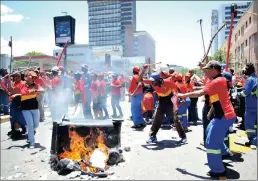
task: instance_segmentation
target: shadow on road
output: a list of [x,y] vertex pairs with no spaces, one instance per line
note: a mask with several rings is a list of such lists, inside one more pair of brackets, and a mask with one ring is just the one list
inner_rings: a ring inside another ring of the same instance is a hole
[[175,140],[164,140],[162,141],[161,141],[155,144],[152,144],[140,145],[144,148],[150,150],[162,150],[166,148],[174,148],[179,147],[188,143],[182,143]]
[[200,147],[196,147],[197,149],[202,151],[206,152],[206,150]]
[[[41,143],[35,143],[35,149],[39,148],[40,150],[36,152],[31,153],[31,155],[33,155],[39,152],[46,150],[46,147],[45,147],[41,145],[39,144]],[[9,150],[15,148],[19,148],[24,149],[29,147],[29,144],[26,144],[22,146],[18,145],[11,146],[5,149],[5,150]]]
[[[226,163],[225,168],[226,166],[227,178],[228,179],[238,179],[240,178],[240,174],[236,171],[232,169],[227,167],[229,165],[230,167],[234,167],[231,165]],[[177,171],[183,174],[192,176],[200,179],[211,180],[217,180],[217,178],[206,177],[194,174],[189,172],[184,169],[176,168]]]

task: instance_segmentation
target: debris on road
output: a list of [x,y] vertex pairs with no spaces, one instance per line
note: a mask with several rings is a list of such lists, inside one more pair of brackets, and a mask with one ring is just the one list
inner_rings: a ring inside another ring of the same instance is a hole
[[73,179],[79,177],[81,175],[81,171],[74,171],[72,172],[66,176],[68,179]]
[[131,147],[127,146],[125,146],[124,149],[124,151],[129,152],[131,151]]

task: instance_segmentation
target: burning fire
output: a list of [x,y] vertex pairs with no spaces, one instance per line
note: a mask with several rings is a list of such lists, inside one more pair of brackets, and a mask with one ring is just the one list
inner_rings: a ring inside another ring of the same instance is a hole
[[[70,146],[70,150],[65,150],[63,147],[63,153],[59,154],[59,159],[63,159],[65,158],[73,160],[75,162],[79,162],[81,167],[83,171],[97,172],[101,171],[99,169],[92,166],[91,166],[90,162],[91,156],[93,153],[95,149],[99,149],[102,152],[108,157],[108,148],[104,143],[104,136],[101,130],[97,129],[97,136],[91,129],[91,131],[90,135],[83,137],[79,135],[78,134],[75,130],[74,127],[70,126],[69,130]],[[89,140],[90,143],[87,144],[86,140]],[[105,166],[107,162],[107,158],[105,161]]]

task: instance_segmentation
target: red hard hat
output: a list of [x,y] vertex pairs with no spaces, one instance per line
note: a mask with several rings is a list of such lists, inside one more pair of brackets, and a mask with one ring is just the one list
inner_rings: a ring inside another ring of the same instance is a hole
[[140,69],[138,66],[134,66],[136,67],[133,67],[133,71],[137,73],[139,73]]
[[64,69],[64,67],[63,66],[59,66],[59,70],[63,71]]
[[179,73],[175,75],[175,78],[179,80],[182,80],[183,78],[182,74]]
[[104,78],[104,73],[102,73],[100,74],[99,75],[100,78]]

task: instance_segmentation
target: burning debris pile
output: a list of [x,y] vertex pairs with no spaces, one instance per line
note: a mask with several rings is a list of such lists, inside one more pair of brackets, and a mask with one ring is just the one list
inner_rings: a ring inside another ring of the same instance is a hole
[[[108,138],[115,136],[108,134],[107,130],[111,128],[101,129],[97,127],[93,127],[77,126],[70,125],[68,126],[59,126],[59,131],[52,134],[52,145],[53,143],[53,135],[55,134],[59,134],[58,138],[54,140],[54,142],[57,142],[59,148],[54,148],[57,150],[53,155],[53,150],[50,160],[51,168],[56,171],[60,175],[65,175],[69,174],[74,171],[80,171],[82,175],[87,175],[95,177],[107,177],[108,175],[107,171],[109,167],[123,161],[122,150],[117,147],[113,148],[106,143]],[[68,131],[63,131],[66,129]]]

